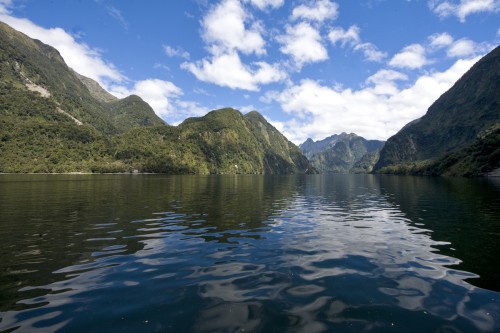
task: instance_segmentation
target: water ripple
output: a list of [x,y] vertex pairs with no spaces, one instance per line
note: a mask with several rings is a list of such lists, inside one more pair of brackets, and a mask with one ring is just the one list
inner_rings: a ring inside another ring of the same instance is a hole
[[[262,178],[254,177],[249,185],[239,190],[251,197],[229,206],[235,184],[232,178],[218,200],[212,191],[222,184],[208,182],[206,188],[196,183],[193,193],[209,193],[196,199],[182,196],[187,187],[172,191],[173,199],[159,198],[157,209],[147,214],[130,218],[118,217],[98,219],[102,212],[96,213],[88,224],[73,224],[66,230],[48,229],[46,233],[30,232],[22,240],[30,244],[13,253],[17,264],[10,264],[8,274],[0,275],[2,279],[27,277],[16,290],[19,296],[14,304],[0,311],[0,331],[81,332],[97,331],[252,332],[492,332],[500,330],[500,293],[474,287],[466,281],[479,275],[458,268],[462,261],[439,250],[459,245],[435,237],[435,229],[403,210],[390,194],[382,194],[377,187],[365,184],[377,178],[349,178],[347,182],[330,187],[328,182],[315,183],[319,178],[286,178],[264,191],[258,202],[254,196]],[[58,257],[56,249],[39,243],[45,238],[56,239],[55,233],[62,234],[64,255]],[[44,281],[37,279],[49,261],[49,270]],[[148,207],[155,199],[149,196],[147,202],[138,200],[139,207]],[[71,210],[71,223],[78,215]]]

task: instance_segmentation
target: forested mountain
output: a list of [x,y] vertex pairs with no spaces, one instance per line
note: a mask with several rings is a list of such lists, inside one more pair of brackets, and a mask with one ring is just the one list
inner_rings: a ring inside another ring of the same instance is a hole
[[500,117],[500,45],[477,62],[474,66],[431,106],[423,117],[408,124],[395,135],[388,140],[380,153],[380,158],[375,167],[375,172],[433,175],[460,175],[471,176],[484,174],[500,167],[500,143],[499,139]]
[[150,106],[139,97],[134,95],[123,99],[118,99],[106,92],[98,83],[75,72],[67,66],[57,50],[25,35],[0,22],[0,172],[153,172],[206,174],[211,173],[280,173],[313,172],[313,168],[297,147],[289,141],[255,111],[244,116],[236,110],[226,109],[214,111],[201,118],[190,118],[177,127],[168,125],[156,115]]
[[[348,173],[366,154],[375,153],[384,145],[384,141],[372,140],[367,140],[353,133],[342,133],[333,135],[322,140],[315,141],[309,139],[299,146],[303,153],[310,161],[313,166],[321,173]],[[372,169],[368,166],[362,171],[360,167],[352,171],[361,172],[368,172]]]

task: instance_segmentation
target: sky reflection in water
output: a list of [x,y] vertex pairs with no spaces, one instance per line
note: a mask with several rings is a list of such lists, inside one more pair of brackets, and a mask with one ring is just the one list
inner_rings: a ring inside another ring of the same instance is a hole
[[[39,184],[20,178],[1,179],[1,254],[3,261],[0,277],[3,282],[0,330],[53,332],[57,331],[88,332],[94,331],[191,332],[283,331],[295,332],[492,332],[500,330],[500,298],[498,292],[475,287],[468,282],[480,281],[478,273],[461,269],[466,259],[449,255],[464,245],[453,243],[461,224],[471,222],[457,219],[458,212],[450,213],[447,219],[436,213],[444,207],[453,207],[463,192],[477,191],[483,198],[461,209],[474,212],[483,225],[498,219],[500,212],[491,209],[485,214],[484,206],[490,206],[500,192],[494,183],[467,183],[449,185],[449,181],[395,177],[335,175],[329,176],[283,177],[241,176],[237,177],[99,176],[33,178]],[[466,244],[467,250],[486,248],[489,237],[483,236],[482,243]],[[450,237],[438,238],[431,227],[441,232],[451,229]],[[418,198],[440,197],[432,206]],[[485,233],[493,234],[494,227]],[[43,200],[43,205],[32,204]]]

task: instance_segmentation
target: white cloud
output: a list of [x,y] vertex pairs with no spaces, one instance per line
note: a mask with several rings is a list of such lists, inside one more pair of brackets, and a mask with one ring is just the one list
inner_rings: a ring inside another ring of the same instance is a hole
[[124,98],[133,94],[139,96],[152,107],[157,115],[172,125],[177,125],[187,118],[203,116],[210,111],[208,108],[201,106],[198,102],[181,100],[180,97],[184,94],[181,89],[171,82],[158,79],[147,79],[136,82],[131,90],[124,86],[113,86],[111,92],[116,96],[120,98]]
[[354,47],[355,52],[356,51],[362,51],[364,55],[365,59],[369,61],[380,62],[387,57],[387,53],[379,50],[378,49],[374,44],[370,43],[360,43]]
[[250,1],[253,5],[261,10],[265,10],[269,7],[270,8],[277,8],[281,7],[284,3],[284,0],[248,0],[246,1]]
[[359,90],[345,89],[341,90],[326,86],[312,80],[302,80],[300,84],[294,85],[279,93],[275,92],[268,94],[267,98],[278,102],[284,111],[292,115],[292,120],[277,124],[282,128],[283,133],[292,141],[298,144],[310,137],[317,140],[336,133],[347,132],[354,132],[368,139],[379,139],[384,140],[393,135],[409,122],[424,115],[430,105],[456,82],[479,58],[457,61],[446,71],[423,75],[416,80],[412,85],[405,89],[400,89],[395,85],[395,81],[408,79],[404,74],[390,70],[382,70],[373,75],[366,80],[367,86]]
[[100,52],[83,43],[79,42],[70,34],[60,28],[52,28],[48,29],[41,27],[26,19],[20,19],[9,15],[6,6],[11,4],[11,0],[0,0],[0,20],[32,38],[37,39],[56,48],[69,66],[79,73],[95,80],[111,93],[120,98],[126,97],[132,94],[138,95],[147,102],[160,117],[170,119],[195,115],[202,115],[208,111],[194,102],[181,101],[177,98],[182,95],[182,90],[171,82],[155,79],[148,79],[135,82],[131,89],[124,85],[131,82],[116,69],[114,65],[104,60]]
[[437,33],[430,36],[428,38],[430,45],[430,47],[436,49],[440,49],[444,47],[446,47],[452,44],[454,40],[452,36],[445,32],[443,33]]
[[133,94],[138,95],[151,106],[157,115],[163,118],[170,116],[175,110],[172,106],[171,99],[182,95],[182,90],[171,82],[157,79],[147,79],[145,80],[137,81],[131,90],[123,86],[113,86],[111,89],[111,93],[120,98],[123,98]]
[[465,22],[467,16],[478,13],[487,12],[496,12],[500,11],[500,2],[497,0],[462,0],[458,1],[442,0],[429,0],[429,6],[434,13],[441,17],[447,17],[453,15],[457,17],[461,22]]
[[10,12],[9,7],[13,6],[12,5],[12,0],[0,0],[0,14],[9,14]]
[[328,54],[326,49],[321,42],[321,37],[319,32],[308,23],[302,22],[294,26],[287,26],[285,35],[278,36],[278,41],[283,45],[279,50],[283,53],[291,56],[294,62],[299,69],[305,64],[323,61],[328,59]]
[[259,85],[263,84],[267,84],[284,80],[288,76],[277,67],[264,62],[255,62],[252,67],[243,64],[239,56],[236,52],[233,52],[225,54],[213,56],[211,60],[204,59],[195,63],[183,63],[181,67],[188,70],[196,76],[199,80],[216,84],[220,86],[224,86],[233,89],[241,89],[255,91],[259,90]]
[[204,18],[202,23],[204,40],[210,47],[210,52],[214,54],[226,53],[235,50],[248,54],[254,53],[258,55],[265,54],[265,42],[261,35],[261,27],[255,23],[249,28],[244,24],[249,21],[249,14],[246,13],[239,0],[222,0],[219,4],[212,8],[208,14]]
[[360,36],[360,29],[355,25],[353,25],[346,30],[340,27],[336,27],[329,31],[328,37],[335,46],[338,42],[342,48],[348,45],[352,47],[354,51],[358,51],[362,52],[366,60],[371,61],[379,62],[383,60],[387,55],[386,53],[379,50],[374,44],[366,42],[362,43]]
[[446,54],[450,57],[464,57],[472,55],[476,53],[476,43],[471,40],[467,39],[460,39],[451,45]]
[[352,25],[348,30],[344,30],[343,28],[339,27],[335,27],[329,32],[328,36],[330,40],[334,46],[339,41],[342,47],[348,44],[356,44],[360,43],[360,29],[356,25]]
[[245,114],[256,110],[255,106],[251,105],[243,105],[245,106],[240,106],[235,109],[239,110],[241,113]]
[[419,44],[412,44],[407,46],[399,53],[393,56],[389,63],[389,65],[394,67],[403,68],[415,69],[420,68],[429,63],[429,60],[427,60],[424,47]]
[[72,68],[79,73],[95,80],[106,88],[111,81],[120,82],[127,80],[118,70],[114,65],[104,60],[99,51],[81,42],[77,42],[73,36],[60,28],[52,28],[48,29],[41,27],[26,19],[16,18],[0,12],[0,20],[8,24],[17,30],[22,32],[32,38],[38,39],[44,43],[52,46],[58,50],[68,66]]
[[397,86],[396,81],[403,81],[408,80],[408,76],[402,73],[393,70],[383,69],[366,79],[366,83],[373,85],[371,90],[374,94],[381,95],[393,95],[397,94],[398,90]]
[[[250,55],[254,54],[260,56],[266,53],[264,40],[262,36],[263,27],[260,22],[254,20],[238,0],[221,0],[216,6],[212,7],[202,22],[202,37],[206,44],[211,56],[196,62],[186,62],[182,64],[181,68],[188,70],[199,80],[234,89],[258,91],[260,85],[284,80],[288,75],[276,66],[263,61],[255,61],[250,64],[242,63],[239,53]],[[260,8],[275,7],[282,5],[284,1],[270,0],[245,0]]]
[[338,4],[329,0],[318,0],[316,1],[309,1],[309,3],[300,5],[294,8],[292,12],[292,19],[295,20],[300,19],[304,19],[312,21],[322,22],[327,19],[336,19],[338,15]]
[[190,58],[190,54],[186,51],[179,47],[174,47],[167,45],[163,45],[164,52],[170,57],[180,57],[185,59],[189,59]]
[[175,112],[171,113],[167,118],[167,121],[172,124],[176,125],[180,123],[187,118],[192,117],[199,117],[205,115],[211,110],[202,106],[196,102],[192,101],[187,101],[175,100],[174,102]]
[[490,52],[490,51],[497,45],[483,42],[482,43],[478,43],[466,38],[461,39],[456,41],[451,45],[447,51],[447,55],[450,57],[458,57],[456,58],[470,57]]

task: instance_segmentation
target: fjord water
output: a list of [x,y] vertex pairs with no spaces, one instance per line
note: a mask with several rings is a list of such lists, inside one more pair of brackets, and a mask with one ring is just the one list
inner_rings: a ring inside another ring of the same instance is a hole
[[0,332],[500,332],[500,181],[492,179],[455,179],[360,175],[269,176],[68,175],[0,175]]

